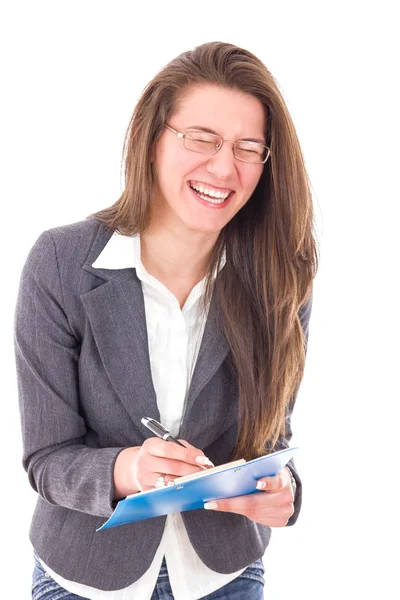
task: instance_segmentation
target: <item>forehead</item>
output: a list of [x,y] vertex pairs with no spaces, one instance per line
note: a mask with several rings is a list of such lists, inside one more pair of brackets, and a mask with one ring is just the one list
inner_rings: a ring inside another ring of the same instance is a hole
[[189,88],[178,102],[176,111],[173,116],[174,126],[185,128],[195,125],[209,128],[226,138],[235,139],[242,137],[263,137],[265,133],[265,111],[261,102],[251,95],[238,90],[227,89],[213,85],[203,85]]

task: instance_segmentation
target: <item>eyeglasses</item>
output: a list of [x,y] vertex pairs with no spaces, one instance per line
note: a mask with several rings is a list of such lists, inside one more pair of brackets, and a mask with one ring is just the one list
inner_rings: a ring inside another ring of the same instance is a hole
[[233,151],[235,158],[241,161],[251,163],[262,164],[266,163],[271,152],[267,146],[257,142],[239,140],[234,142],[227,140],[223,140],[220,136],[195,129],[184,129],[184,134],[166,124],[164,126],[183,140],[185,148],[192,151],[205,154],[216,154],[221,148],[224,142],[233,143]]

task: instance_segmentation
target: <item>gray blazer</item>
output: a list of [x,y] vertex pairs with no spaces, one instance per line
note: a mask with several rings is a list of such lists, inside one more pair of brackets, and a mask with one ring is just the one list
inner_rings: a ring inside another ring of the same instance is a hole
[[[142,287],[134,268],[113,270],[91,267],[113,232],[91,216],[82,221],[44,231],[32,247],[22,270],[15,313],[15,352],[23,443],[23,465],[38,498],[30,529],[30,539],[38,554],[49,567],[65,578],[104,590],[124,588],[140,578],[150,565],[162,537],[166,516],[96,532],[97,528],[111,515],[114,507],[113,467],[117,456],[123,448],[141,445],[151,434],[140,422],[145,415],[160,419],[152,381]],[[218,326],[218,307],[214,295],[190,388],[187,405],[179,436],[202,450],[217,465],[228,461],[236,440],[238,388],[227,367],[228,345]],[[183,512],[184,523],[195,551],[208,567],[220,573],[230,573],[245,567],[263,555],[270,539],[271,529],[240,515],[202,510]],[[297,483],[295,511],[287,525],[295,524],[301,504],[301,483],[294,464],[289,462]],[[307,334],[312,301],[300,315],[304,330]],[[282,448],[288,446],[291,434],[279,443]]]

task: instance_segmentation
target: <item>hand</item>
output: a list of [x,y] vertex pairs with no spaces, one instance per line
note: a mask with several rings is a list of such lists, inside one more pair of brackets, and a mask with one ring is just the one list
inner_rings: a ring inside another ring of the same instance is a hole
[[137,490],[142,491],[153,489],[159,476],[163,474],[166,484],[174,479],[178,477],[196,473],[203,470],[207,466],[214,466],[204,454],[202,451],[194,447],[184,440],[180,440],[186,447],[184,448],[172,442],[168,442],[156,437],[153,437],[146,440],[136,453],[130,467],[130,472],[133,485]]
[[256,522],[273,527],[284,527],[294,512],[294,500],[291,482],[291,477],[288,470],[285,466],[275,477],[266,477],[258,480],[257,486],[260,490],[260,484],[265,483],[265,487],[261,489],[262,491],[247,495],[239,496],[226,499],[220,499],[206,503],[204,507],[208,509],[230,512],[241,514]]

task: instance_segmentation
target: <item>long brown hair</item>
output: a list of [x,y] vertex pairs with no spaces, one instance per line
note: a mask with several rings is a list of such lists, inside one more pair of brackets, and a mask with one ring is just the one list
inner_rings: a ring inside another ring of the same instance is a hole
[[[183,97],[194,85],[213,84],[252,95],[262,103],[266,116],[266,141],[272,151],[251,198],[221,231],[211,253],[203,305],[204,309],[215,291],[220,307],[223,330],[230,349],[229,363],[238,381],[239,401],[237,445],[231,458],[254,458],[274,449],[287,434],[286,425],[304,373],[306,340],[298,313],[311,301],[313,280],[318,268],[317,245],[314,236],[314,221],[311,191],[300,146],[293,122],[274,78],[263,63],[249,51],[228,43],[210,42],[183,53],[168,63],[145,87],[132,115],[124,142],[125,188],[120,198],[111,206],[91,215],[110,228],[124,235],[133,235],[144,232],[149,224],[154,176],[150,158],[164,126],[176,112]],[[225,248],[226,263],[214,282],[211,275],[219,264]]]

